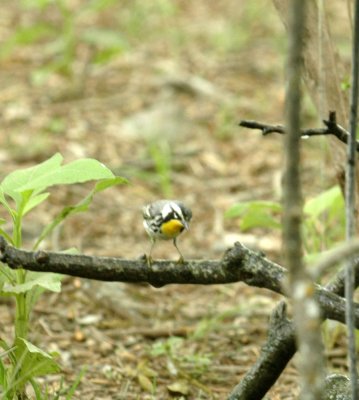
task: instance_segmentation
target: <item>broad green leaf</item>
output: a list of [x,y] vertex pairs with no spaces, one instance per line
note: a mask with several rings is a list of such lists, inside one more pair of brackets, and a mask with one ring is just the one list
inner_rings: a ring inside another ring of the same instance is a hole
[[240,227],[242,230],[246,230],[257,227],[268,228],[280,228],[280,224],[279,217],[282,210],[282,206],[279,203],[267,201],[254,201],[250,202],[246,202],[238,203],[233,206],[225,213],[225,217],[230,218],[240,218]]
[[105,165],[94,159],[79,159],[81,160],[76,160],[58,168],[49,171],[33,179],[22,186],[18,187],[18,191],[41,189],[47,188],[54,185],[81,183],[94,180],[114,178],[113,174]]
[[[14,199],[18,205],[21,201],[21,191],[27,190],[36,189],[37,187],[33,185],[29,185],[32,187],[26,188],[26,186],[32,182],[37,180],[46,175],[56,170],[60,167],[63,157],[58,153],[57,153],[49,159],[43,162],[32,167],[17,170],[13,172],[6,176],[0,185],[2,189],[4,194]],[[20,188],[24,187],[24,189]]]
[[281,226],[279,219],[274,217],[268,212],[261,210],[256,211],[252,209],[252,210],[243,217],[240,222],[240,228],[244,231],[254,228],[268,228],[279,229]]
[[61,275],[57,274],[49,273],[38,273],[36,277],[32,278],[32,275],[29,275],[30,279],[25,282],[26,283],[13,285],[9,283],[5,283],[3,287],[3,292],[6,294],[16,294],[28,292],[38,285],[41,288],[49,290],[55,292],[61,292]]
[[22,338],[18,337],[15,341],[16,349],[17,354],[21,354],[21,375],[25,381],[26,381],[35,376],[39,376],[49,374],[57,373],[61,371],[60,367],[55,361],[52,356],[31,343],[26,340]]
[[120,177],[113,177],[115,178],[105,179],[97,182],[94,188],[85,198],[75,205],[71,206],[67,206],[63,208],[59,214],[44,228],[34,246],[34,250],[38,248],[39,244],[64,220],[68,217],[74,215],[78,213],[87,211],[89,206],[93,199],[94,195],[110,187],[115,185],[127,183],[127,179]]
[[317,217],[325,211],[329,211],[334,208],[336,209],[343,208],[344,210],[344,201],[342,193],[338,185],[333,187],[327,190],[313,198],[307,201],[304,206],[304,213],[308,216],[315,218]]
[[23,215],[27,214],[27,213],[47,199],[50,193],[48,192],[44,192],[46,193],[41,193],[32,197],[30,197],[24,208],[23,213]]
[[35,281],[43,276],[52,275],[52,277],[48,277],[42,278],[49,281],[49,283],[41,284],[37,284],[31,288],[31,290],[27,292],[26,301],[28,309],[32,309],[43,292],[47,290],[57,292],[61,290],[61,283],[64,277],[64,275],[52,273],[47,273],[28,271],[27,274],[27,281]]

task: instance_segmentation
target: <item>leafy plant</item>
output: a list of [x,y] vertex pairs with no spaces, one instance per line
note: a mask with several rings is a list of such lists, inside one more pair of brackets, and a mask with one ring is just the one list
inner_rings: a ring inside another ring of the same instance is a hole
[[271,228],[280,229],[280,218],[282,210],[282,207],[280,203],[269,201],[248,201],[234,204],[225,214],[225,218],[240,218],[239,225],[241,230],[243,231],[258,227],[265,228]]
[[[344,200],[339,186],[335,186],[306,201],[303,208],[304,213],[303,220],[303,239],[305,248],[309,256],[317,255],[320,252],[331,247],[335,243],[341,240],[344,236]],[[256,201],[242,202],[235,204],[225,213],[225,217],[230,218],[238,218],[240,229],[244,231],[255,228],[274,229],[281,229],[281,223],[282,207],[280,203],[268,201]]]
[[[320,253],[331,248],[336,243],[343,240],[345,236],[345,215],[343,195],[339,186],[335,186],[306,201],[303,208],[303,242],[306,253],[306,259],[309,263],[317,258]],[[282,208],[279,203],[263,201],[253,201],[251,202],[244,202],[233,205],[225,214],[227,218],[240,218],[240,229],[247,230],[254,228],[275,229],[280,229]],[[331,350],[339,336],[343,333],[343,326],[336,322],[328,321],[322,325],[323,340],[327,348]]]
[[[115,177],[111,171],[97,160],[91,159],[81,159],[62,165],[63,157],[58,153],[49,159],[33,167],[14,171],[4,178],[0,185],[0,203],[7,212],[9,221],[5,219],[0,220],[1,226],[10,221],[12,228],[10,232],[4,228],[0,228],[0,234],[14,246],[20,248],[23,244],[22,236],[24,220],[28,213],[45,201],[50,195],[49,188],[56,185],[67,185],[81,183],[89,181],[98,181],[87,196],[75,205],[65,206],[53,220],[42,230],[33,246],[33,250],[37,249],[44,239],[49,236],[60,223],[70,216],[87,210],[95,194],[115,185],[125,183],[125,178]],[[0,296],[12,296],[15,301],[15,323],[14,342],[11,346],[0,339],[0,345],[4,352],[0,360],[0,385],[3,389],[4,399],[21,398],[29,381],[36,392],[38,388],[34,377],[59,372],[60,368],[56,362],[54,356],[43,351],[28,341],[29,323],[31,311],[40,295],[46,290],[58,292],[61,290],[61,276],[56,274],[30,272],[22,269],[20,264],[15,271],[4,264],[0,264]],[[8,357],[9,365],[4,363],[2,357]]]

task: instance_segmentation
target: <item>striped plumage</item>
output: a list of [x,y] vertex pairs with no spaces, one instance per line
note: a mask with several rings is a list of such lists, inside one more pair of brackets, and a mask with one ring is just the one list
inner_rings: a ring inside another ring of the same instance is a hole
[[157,239],[168,240],[172,239],[175,246],[180,255],[179,261],[183,261],[182,255],[177,246],[176,239],[182,231],[189,228],[189,223],[192,217],[192,211],[181,202],[177,200],[158,200],[143,207],[143,225],[150,238],[152,243],[149,256],[150,263],[152,260],[151,255],[155,243]]

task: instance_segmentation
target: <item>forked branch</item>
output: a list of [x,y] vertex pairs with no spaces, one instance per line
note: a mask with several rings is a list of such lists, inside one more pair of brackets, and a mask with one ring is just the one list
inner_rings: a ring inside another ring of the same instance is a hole
[[[323,120],[323,122],[326,127],[324,128],[315,128],[305,129],[301,130],[301,135],[303,138],[315,136],[333,135],[339,139],[342,143],[348,144],[349,136],[349,132],[337,123],[336,118],[336,111],[330,111],[328,120]],[[267,135],[273,133],[286,134],[286,128],[282,125],[272,125],[250,120],[243,120],[239,122],[239,126],[245,127],[250,129],[254,129],[261,130],[263,135]],[[356,149],[359,153],[359,140],[356,143]]]

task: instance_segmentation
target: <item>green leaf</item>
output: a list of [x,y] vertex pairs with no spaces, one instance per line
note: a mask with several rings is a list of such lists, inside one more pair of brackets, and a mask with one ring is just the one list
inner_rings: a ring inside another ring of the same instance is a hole
[[63,208],[59,214],[53,219],[53,221],[44,228],[34,246],[34,250],[38,248],[39,244],[65,219],[70,216],[78,213],[87,211],[89,206],[93,199],[94,195],[110,187],[115,185],[127,183],[127,179],[120,177],[113,177],[115,178],[105,179],[97,182],[94,188],[85,198],[75,205],[71,206],[67,206]]
[[240,223],[240,227],[242,230],[246,230],[257,227],[268,228],[280,228],[279,216],[282,210],[281,204],[275,202],[267,201],[252,201],[250,202],[244,202],[238,203],[232,206],[225,214],[225,218],[241,218]]
[[1,391],[5,392],[7,389],[7,378],[6,369],[1,359],[1,353],[0,356],[0,388],[4,389]]
[[66,394],[66,400],[71,400],[73,397],[77,388],[81,382],[82,378],[83,378],[87,371],[87,367],[85,366],[83,366],[80,371],[75,380],[71,386],[68,390]]
[[[43,162],[32,167],[17,170],[11,173],[5,177],[0,186],[2,189],[4,194],[14,199],[17,204],[20,204],[21,200],[21,192],[30,189],[34,189],[37,187],[32,184],[30,188],[26,189],[26,185],[30,184],[32,182],[37,180],[45,175],[57,170],[60,166],[63,158],[59,153],[57,153],[49,159]],[[25,188],[21,190],[22,186]]]
[[21,362],[21,376],[25,382],[26,381],[35,376],[39,376],[49,374],[57,373],[61,371],[60,367],[55,361],[52,356],[31,343],[26,340],[22,338],[18,337],[15,341],[17,354],[21,354],[21,359],[18,361]]
[[16,211],[11,208],[7,201],[5,197],[4,191],[1,183],[0,185],[0,202],[5,208],[13,218],[16,212]]
[[89,28],[83,32],[81,36],[83,40],[93,45],[97,46],[101,48],[107,48],[116,49],[117,51],[126,50],[129,46],[123,35],[117,30],[104,29],[94,28]]
[[46,273],[33,273],[28,275],[28,279],[25,283],[13,285],[6,282],[3,287],[3,292],[6,294],[13,294],[26,293],[28,292],[37,286],[41,288],[55,292],[61,292],[61,280],[62,278],[60,274]]
[[105,165],[94,159],[79,159],[81,160],[76,160],[65,165],[49,171],[33,179],[21,186],[16,190],[22,192],[26,190],[39,190],[55,185],[81,183],[94,180],[114,178],[113,174]]
[[3,285],[6,283],[12,282],[16,282],[16,271],[12,269],[5,264],[4,263],[0,263],[0,290],[2,290]]
[[115,186],[121,184],[127,184],[128,182],[129,181],[125,178],[121,177],[113,177],[115,178],[106,179],[99,181],[101,182],[96,183],[94,190],[94,194],[102,191],[110,187]]
[[[40,386],[36,381],[35,379],[31,378],[30,377],[29,381],[31,385],[33,388],[35,395],[35,399],[38,400],[42,400],[44,399],[44,395],[43,397],[42,392]],[[45,398],[46,400],[46,397]]]
[[6,351],[9,351],[10,349],[10,348],[6,342],[2,339],[0,339],[0,347]]
[[344,209],[344,201],[343,196],[341,190],[338,185],[331,188],[321,193],[315,197],[307,201],[304,206],[304,213],[308,216],[315,218],[322,214],[325,211],[329,211],[334,209],[339,210],[340,208]]
[[41,193],[37,195],[30,197],[28,201],[27,201],[23,210],[23,215],[27,214],[27,213],[47,199],[50,193],[48,192],[44,192],[46,193]]
[[64,275],[52,273],[35,272],[31,271],[27,271],[27,281],[35,281],[39,279],[39,277],[46,275],[52,275],[52,277],[43,278],[46,279],[50,282],[43,284],[37,284],[31,288],[31,290],[27,292],[26,301],[29,310],[33,309],[34,306],[41,295],[44,291],[49,290],[55,292],[59,292],[61,289],[61,283],[64,278]]
[[0,52],[0,59],[6,57],[10,54],[20,45],[25,45],[30,44],[39,40],[45,37],[54,32],[51,26],[43,23],[38,23],[33,25],[22,27],[17,27],[14,34],[6,41],[2,45]]

